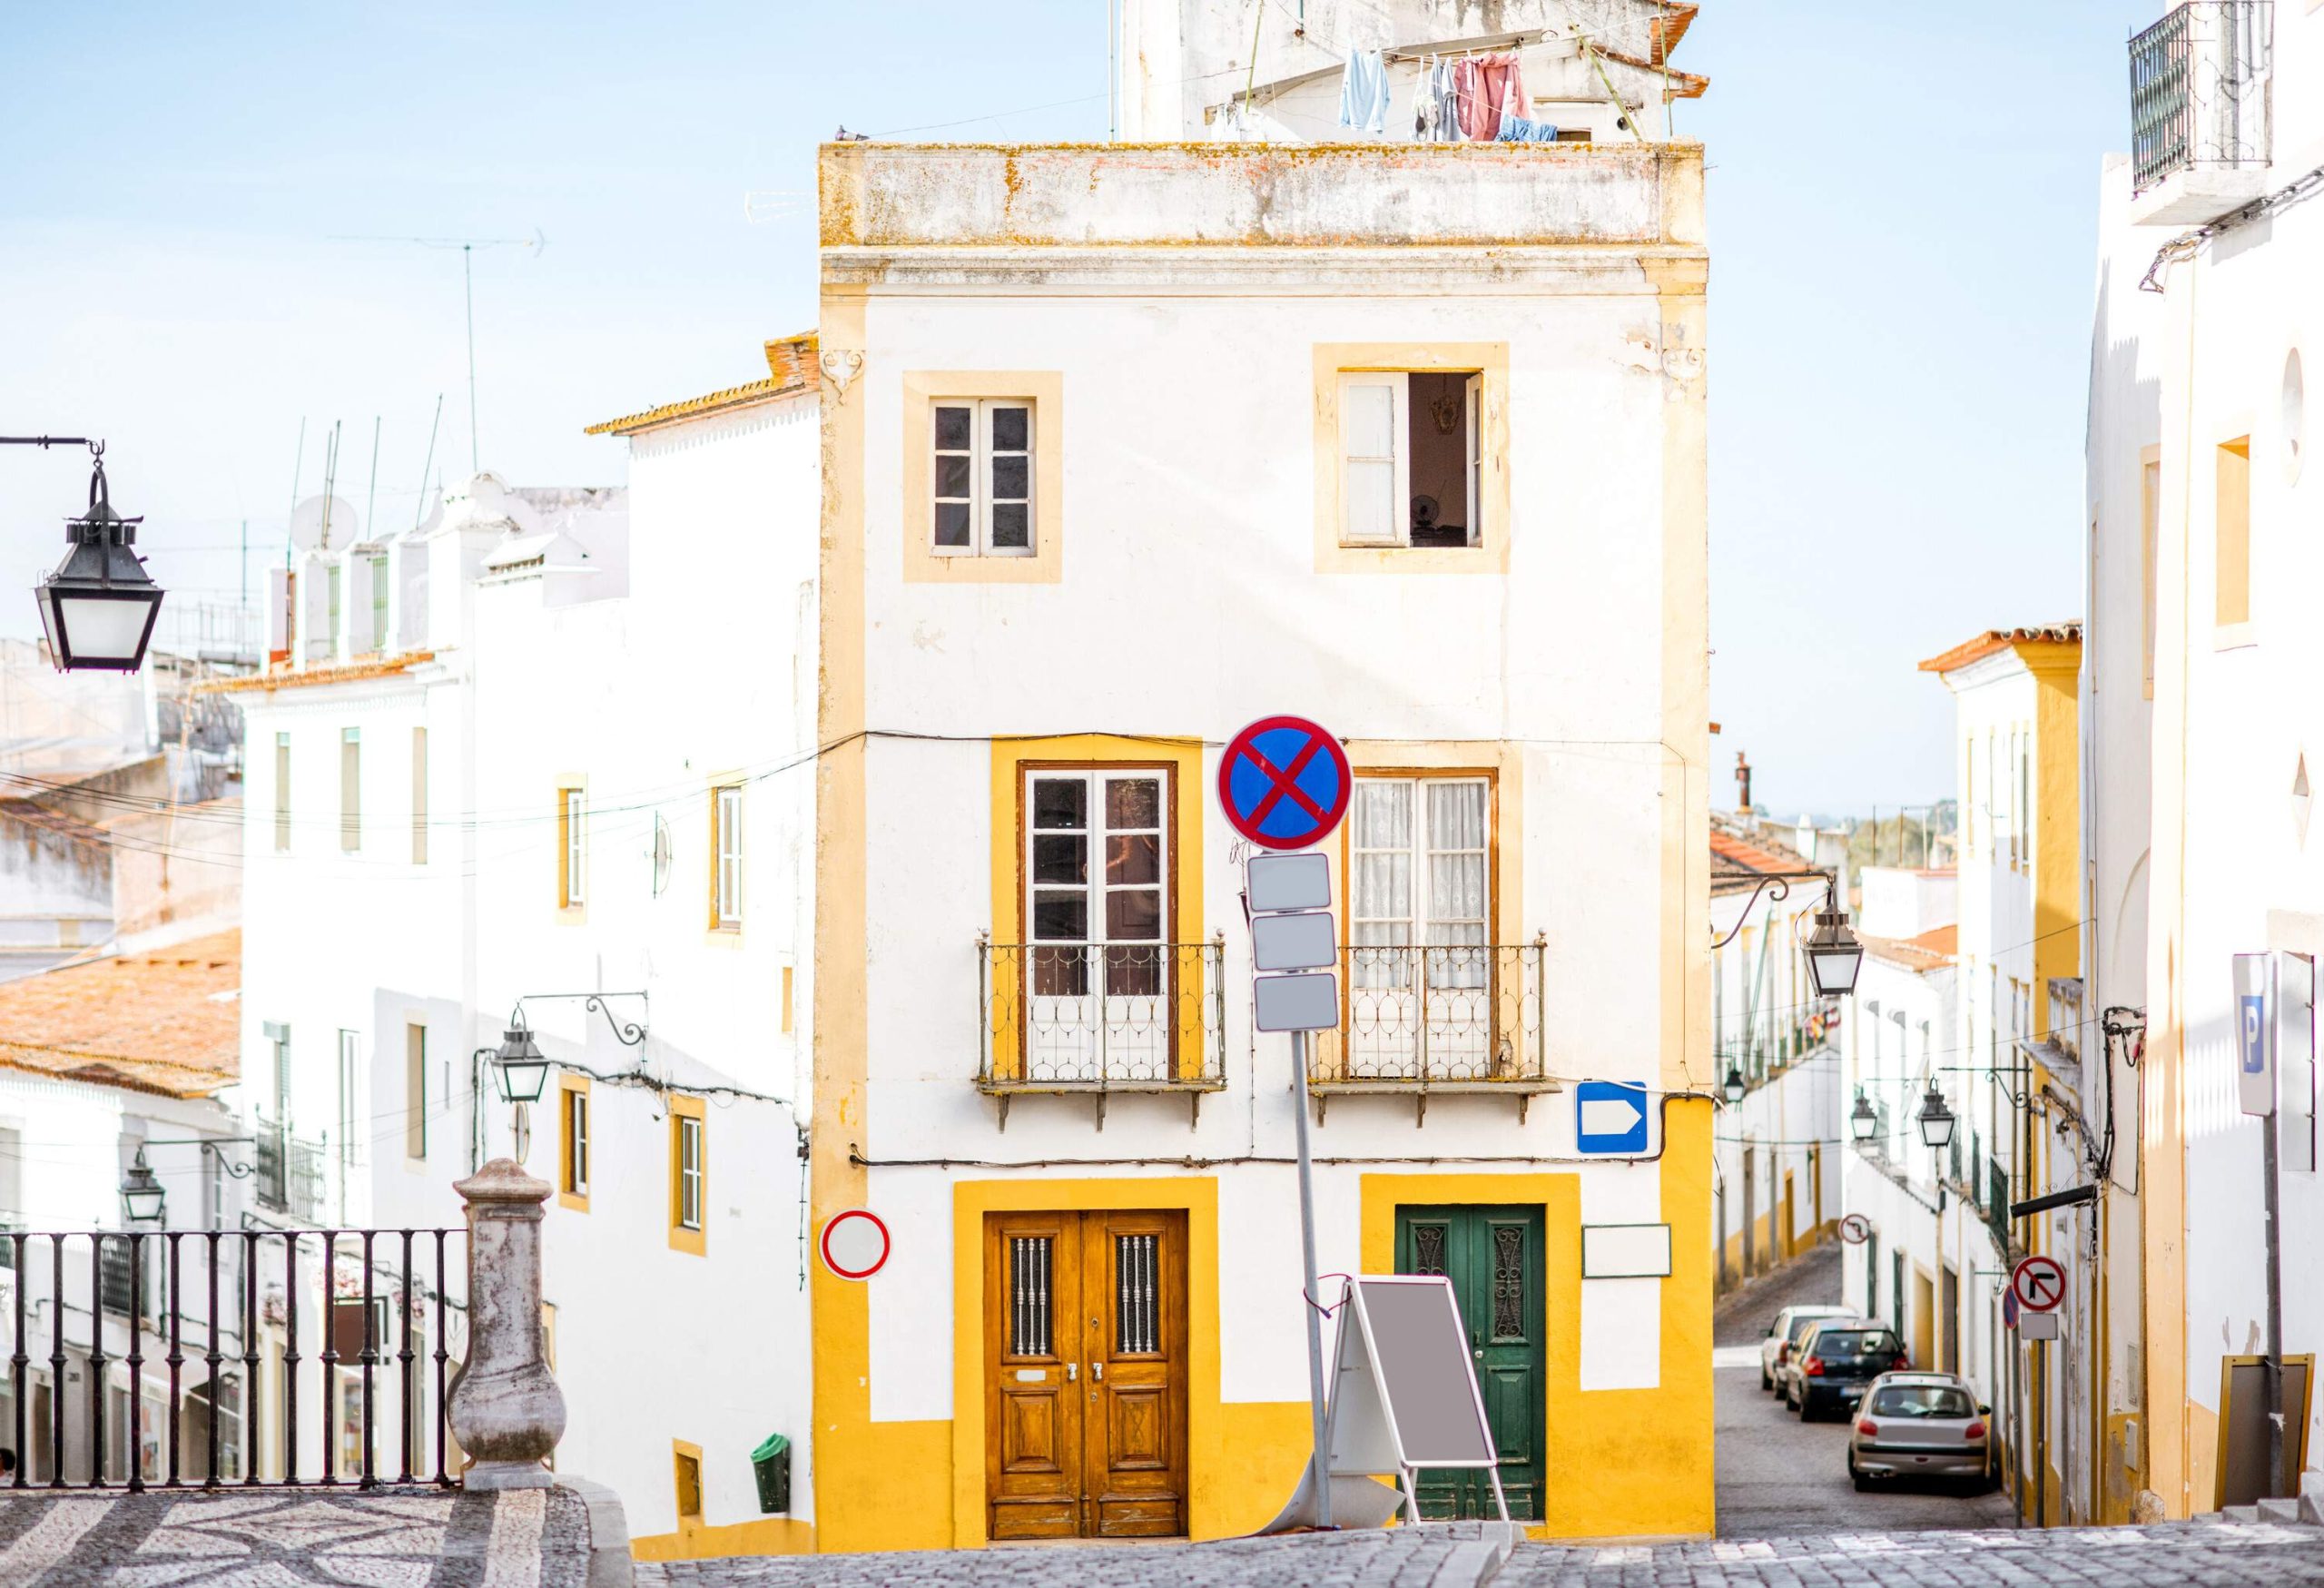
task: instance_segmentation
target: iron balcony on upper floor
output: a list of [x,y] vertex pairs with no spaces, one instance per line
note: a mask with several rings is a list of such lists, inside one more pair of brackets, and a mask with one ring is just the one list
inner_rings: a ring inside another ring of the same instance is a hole
[[2271,152],[2272,0],[2184,0],[2129,43],[2132,158],[2132,221],[2138,224],[2199,225],[2211,222],[2257,199],[2266,191]]
[[[1114,942],[1002,944],[980,937],[980,1090],[998,1100],[1003,1129],[1011,1100],[1029,1093],[1094,1098],[1100,1129],[1108,1096],[1125,1092],[1186,1096],[1195,1112],[1203,1096],[1224,1089],[1226,1031],[1223,934],[1202,943]],[[1366,1094],[1410,1098],[1423,1121],[1429,1098],[1439,1093],[1513,1098],[1521,1120],[1533,1097],[1562,1088],[1548,1072],[1544,1009],[1546,939],[1522,944],[1358,944],[1340,949],[1342,1017],[1337,1030],[1316,1033],[1310,1041],[1307,1082],[1320,1117],[1333,1098]]]

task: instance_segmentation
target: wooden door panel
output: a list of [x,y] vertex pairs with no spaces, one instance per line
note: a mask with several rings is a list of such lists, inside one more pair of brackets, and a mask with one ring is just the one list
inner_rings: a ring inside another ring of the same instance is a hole
[[1098,1536],[1177,1536],[1184,1534],[1186,1347],[1184,1214],[1163,1211],[1084,1215],[1083,1273],[1085,1328],[1088,1343],[1087,1433],[1088,1490],[1092,1501],[1091,1532]]
[[985,1305],[987,1453],[990,1536],[996,1539],[1073,1537],[1082,1530],[1081,1460],[1083,1406],[1073,1375],[1073,1320],[1080,1287],[1078,1228],[1069,1213],[990,1216],[985,1244]]
[[[1397,1214],[1396,1271],[1445,1276],[1452,1284],[1499,1460],[1501,1480],[1512,1520],[1540,1520],[1545,1409],[1542,1215],[1539,1208],[1443,1206],[1399,1208]],[[1422,1469],[1415,1488],[1423,1515],[1433,1518],[1494,1516],[1490,1475],[1470,1469]]]

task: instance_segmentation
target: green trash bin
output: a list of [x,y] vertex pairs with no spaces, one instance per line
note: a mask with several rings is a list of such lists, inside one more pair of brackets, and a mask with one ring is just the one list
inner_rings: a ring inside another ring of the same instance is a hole
[[790,1509],[791,1476],[790,1443],[785,1436],[775,1433],[753,1451],[751,1457],[754,1471],[761,1511],[764,1514],[783,1514]]

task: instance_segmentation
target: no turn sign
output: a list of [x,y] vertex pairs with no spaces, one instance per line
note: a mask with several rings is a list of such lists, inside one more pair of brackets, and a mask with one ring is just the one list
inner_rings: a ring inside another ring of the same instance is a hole
[[2011,1289],[2022,1307],[2028,1312],[2047,1313],[2062,1305],[2066,1290],[2066,1275],[2061,1264],[2047,1256],[2037,1254],[2022,1259],[2012,1271]]
[[1851,1245],[1860,1245],[1868,1240],[1873,1233],[1870,1221],[1861,1213],[1852,1213],[1846,1216],[1840,1223],[1839,1233],[1844,1241]]

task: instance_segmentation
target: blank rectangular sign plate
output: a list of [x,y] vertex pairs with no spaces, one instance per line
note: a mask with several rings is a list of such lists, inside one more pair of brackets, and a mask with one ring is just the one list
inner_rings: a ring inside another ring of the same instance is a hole
[[1306,853],[1253,856],[1246,863],[1246,899],[1252,912],[1328,909],[1332,903],[1329,860],[1324,853]]
[[1672,1272],[1671,1228],[1666,1224],[1584,1226],[1582,1229],[1582,1278],[1668,1277]]
[[1253,983],[1256,1030],[1268,1032],[1332,1030],[1338,1025],[1339,1003],[1336,975],[1326,972],[1257,977]]
[[2021,1312],[2018,1329],[2022,1337],[2028,1340],[2054,1340],[2060,1337],[2058,1315],[2053,1312]]
[[1330,911],[1279,915],[1256,915],[1250,922],[1256,971],[1278,972],[1331,969],[1336,962],[1335,917]]

